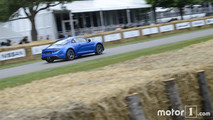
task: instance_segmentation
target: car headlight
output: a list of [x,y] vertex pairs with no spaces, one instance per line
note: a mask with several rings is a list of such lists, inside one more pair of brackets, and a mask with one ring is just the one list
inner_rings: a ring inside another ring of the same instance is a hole
[[59,51],[61,49],[53,49],[53,51]]

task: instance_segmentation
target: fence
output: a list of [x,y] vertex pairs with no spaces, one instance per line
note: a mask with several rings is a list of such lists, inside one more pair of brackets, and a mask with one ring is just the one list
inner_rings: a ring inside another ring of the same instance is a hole
[[[137,27],[133,28],[107,32],[98,33],[96,34],[84,35],[84,37],[89,38],[92,40],[99,41],[103,42],[106,45],[111,44],[128,41],[141,39],[149,37],[156,36],[164,34],[171,33],[188,30],[188,31],[194,29],[198,29],[202,27],[212,26],[213,24],[213,17],[204,17],[206,18],[201,18],[189,20],[176,21],[174,22],[162,24],[153,25],[142,27]],[[0,65],[11,63],[36,59],[40,58],[42,56],[40,56],[42,49],[46,48],[49,44],[53,43],[55,41],[38,41],[33,43],[22,45],[12,46],[8,47],[0,48]]]

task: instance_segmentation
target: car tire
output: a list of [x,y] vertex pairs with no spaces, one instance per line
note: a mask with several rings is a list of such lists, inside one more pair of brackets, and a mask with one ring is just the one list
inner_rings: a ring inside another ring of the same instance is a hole
[[67,51],[66,56],[66,60],[73,60],[75,58],[75,54],[74,50],[70,49],[68,50]]
[[50,58],[48,58],[45,60],[49,63],[55,62],[54,61],[54,59]]
[[101,55],[103,52],[103,46],[101,44],[97,44],[96,47],[96,55]]

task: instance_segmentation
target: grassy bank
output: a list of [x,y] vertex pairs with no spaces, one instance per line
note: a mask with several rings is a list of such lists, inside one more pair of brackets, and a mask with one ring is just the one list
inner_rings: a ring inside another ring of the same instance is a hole
[[36,72],[26,74],[8,78],[2,79],[0,81],[0,90],[1,90],[8,87],[13,87],[24,84],[29,83],[36,80],[40,80],[46,78],[56,76],[62,74],[78,72],[83,71],[88,71],[97,69],[108,65],[113,64],[119,63],[124,61],[134,59],[139,57],[142,56],[148,55],[161,53],[176,50],[178,50],[190,45],[195,44],[202,42],[209,41],[207,40],[213,39],[213,35],[210,36],[202,37],[185,41],[164,45],[150,48],[144,49],[139,50],[126,53],[122,54],[94,60],[82,62],[60,67],[48,69]]

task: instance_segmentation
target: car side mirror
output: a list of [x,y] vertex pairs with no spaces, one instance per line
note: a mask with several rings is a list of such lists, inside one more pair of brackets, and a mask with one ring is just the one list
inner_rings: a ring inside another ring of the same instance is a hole
[[91,42],[91,39],[88,39],[88,42]]

